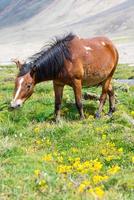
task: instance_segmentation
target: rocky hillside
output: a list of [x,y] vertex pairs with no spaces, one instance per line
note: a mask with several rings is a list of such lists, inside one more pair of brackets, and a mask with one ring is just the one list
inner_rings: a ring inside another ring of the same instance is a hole
[[[54,36],[67,32],[73,31],[74,33],[78,34],[83,37],[91,37],[95,35],[106,35],[114,40],[123,42],[123,43],[127,41],[127,45],[131,45],[129,47],[130,50],[132,47],[132,43],[128,44],[129,41],[132,41],[134,33],[134,0],[93,0],[95,1],[89,0],[46,0],[29,0],[0,0],[0,48],[1,52],[0,57],[0,62],[9,61],[11,57],[18,57],[25,58],[35,52],[38,51],[43,44]],[[133,55],[127,60],[130,61]],[[126,52],[126,47],[124,47]]]

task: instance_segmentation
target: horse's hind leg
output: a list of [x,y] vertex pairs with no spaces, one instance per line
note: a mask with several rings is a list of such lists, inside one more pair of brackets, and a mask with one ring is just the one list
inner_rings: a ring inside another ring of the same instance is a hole
[[110,117],[115,110],[115,96],[114,91],[112,85],[113,84],[110,84],[108,89],[109,101],[109,110],[108,114]]
[[102,110],[106,100],[107,96],[110,83],[111,79],[111,77],[110,77],[103,83],[102,88],[102,93],[100,97],[100,102],[98,111],[96,113],[96,118],[100,118]]

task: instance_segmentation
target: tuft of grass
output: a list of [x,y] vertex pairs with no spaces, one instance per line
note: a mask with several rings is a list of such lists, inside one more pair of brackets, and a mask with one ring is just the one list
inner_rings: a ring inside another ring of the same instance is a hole
[[[106,114],[108,110],[108,101],[103,110],[102,118],[98,120],[94,119],[94,114],[98,107],[98,103],[93,101],[83,101],[86,119],[80,122],[78,113],[74,103],[74,95],[72,89],[67,86],[65,87],[62,106],[62,117],[60,123],[56,124],[53,120],[54,98],[53,88],[51,82],[42,83],[36,86],[34,94],[24,105],[20,110],[8,111],[8,106],[11,100],[14,87],[14,81],[16,70],[13,65],[1,69],[0,86],[0,199],[47,199],[51,200],[68,199],[72,200],[75,199],[103,199],[110,200],[114,199],[125,200],[129,200],[133,199],[134,181],[133,182],[134,172],[134,97],[134,86],[124,86],[116,84],[115,89],[117,101],[116,106],[116,111],[110,119]],[[133,75],[133,68],[122,65],[118,66],[114,77],[123,79],[128,78]],[[91,92],[99,95],[102,89],[98,88],[83,88],[83,92]],[[97,181],[99,177],[106,180]]]

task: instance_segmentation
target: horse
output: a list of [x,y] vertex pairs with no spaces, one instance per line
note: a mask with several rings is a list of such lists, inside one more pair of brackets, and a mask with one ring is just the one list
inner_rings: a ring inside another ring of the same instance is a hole
[[102,86],[102,90],[100,98],[99,108],[95,115],[98,119],[101,115],[102,109],[108,94],[109,98],[109,110],[108,114],[111,115],[115,110],[115,99],[114,90],[112,86],[111,80],[117,66],[118,60],[118,52],[116,48],[112,42],[106,37],[97,37],[86,39],[82,38],[72,33],[68,33],[70,34],[65,35],[60,38],[55,38],[51,44],[47,47],[42,48],[40,52],[35,54],[29,58],[29,61],[21,63],[19,60],[13,60],[16,64],[19,69],[15,82],[15,86],[13,98],[11,102],[11,108],[15,108],[19,107],[32,95],[35,85],[41,82],[46,81],[52,80],[55,96],[55,117],[57,121],[60,119],[61,102],[62,100],[64,85],[68,85],[72,87],[74,92],[76,106],[80,115],[80,119],[84,119],[84,115],[82,101],[82,87],[85,86],[89,87],[96,86]]

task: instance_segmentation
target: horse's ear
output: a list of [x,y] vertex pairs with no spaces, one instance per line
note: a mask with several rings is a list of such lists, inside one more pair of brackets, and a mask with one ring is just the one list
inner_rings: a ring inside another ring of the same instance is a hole
[[19,67],[19,71],[21,68],[25,63],[25,61],[21,61],[15,58],[13,58],[12,57],[11,62],[14,62],[16,65],[18,69]]
[[30,73],[31,77],[34,78],[36,71],[36,67],[37,69],[36,65],[34,65],[31,70]]

